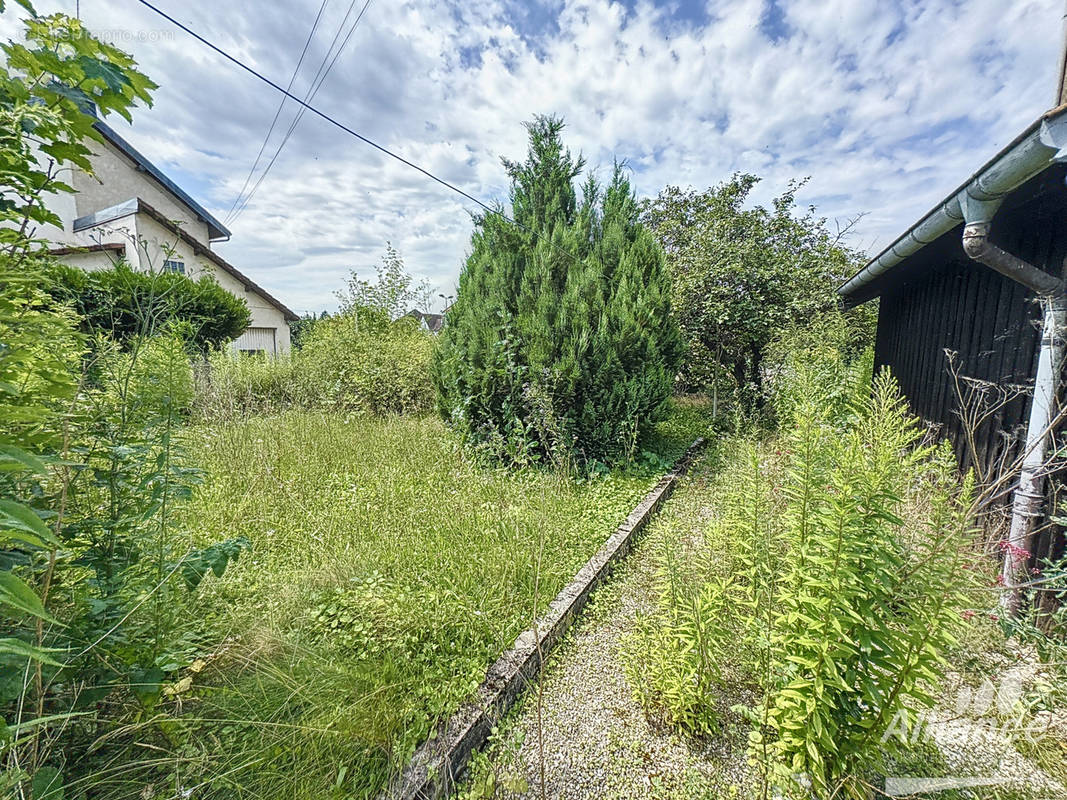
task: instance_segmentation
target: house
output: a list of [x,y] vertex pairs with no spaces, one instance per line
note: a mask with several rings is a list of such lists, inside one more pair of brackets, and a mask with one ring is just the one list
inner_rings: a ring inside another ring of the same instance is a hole
[[64,227],[45,226],[37,234],[54,244],[50,251],[67,264],[88,269],[103,269],[122,259],[140,270],[173,270],[195,278],[208,273],[222,286],[247,302],[252,316],[251,326],[231,345],[235,351],[280,354],[290,351],[290,322],[299,319],[295,313],[211,249],[214,242],[229,240],[230,231],[107,124],[100,120],[94,125],[103,138],[103,143],[92,142],[95,177],[75,168],[69,182],[76,193],[59,195],[49,205],[62,221]]
[[1004,494],[1010,505],[1002,578],[1009,590],[1024,587],[1029,570],[1064,553],[1063,529],[1049,522],[1057,481],[1050,478],[1064,415],[1059,406],[1067,312],[1063,279],[1067,240],[1067,104],[1042,115],[838,289],[848,305],[880,299],[875,355],[876,365],[890,368],[914,411],[952,440],[961,467],[975,469],[987,482],[999,475],[1018,475]]
[[436,334],[442,330],[444,323],[444,314],[424,313],[417,310],[411,310],[406,316],[412,317],[419,322],[421,328],[431,333]]

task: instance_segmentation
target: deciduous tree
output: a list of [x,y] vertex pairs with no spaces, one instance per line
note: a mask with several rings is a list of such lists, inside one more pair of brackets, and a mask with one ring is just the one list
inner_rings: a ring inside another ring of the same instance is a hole
[[[725,385],[740,389],[749,397],[762,398],[762,367],[766,347],[780,331],[792,326],[801,326],[837,306],[836,287],[860,265],[860,255],[842,242],[849,226],[835,233],[811,206],[798,214],[795,195],[803,183],[795,182],[768,207],[749,204],[749,197],[759,178],[741,173],[702,192],[669,186],[644,207],[642,218],[654,233],[665,251],[673,286],[673,308],[689,350],[683,375],[690,388],[715,389]],[[867,344],[873,332],[873,309],[860,309],[850,313],[854,344]]]

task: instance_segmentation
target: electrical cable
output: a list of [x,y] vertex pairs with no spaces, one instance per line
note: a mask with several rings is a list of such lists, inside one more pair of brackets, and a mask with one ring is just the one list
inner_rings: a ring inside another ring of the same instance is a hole
[[[287,99],[284,95],[280,102],[252,166],[239,192],[227,213],[228,217],[233,214],[234,210],[240,203],[244,194],[252,178],[278,121]],[[291,90],[310,45],[328,0],[322,0],[319,9],[286,89]]]
[[[497,216],[538,239],[542,238],[538,233],[517,222],[498,208],[494,208],[466,191],[356,131],[328,114],[296,96],[272,80],[219,47],[147,0],[137,0],[140,4],[145,6],[224,58],[314,114],[334,126],[387,156],[422,174],[440,185],[474,203],[488,213]],[[577,263],[578,259],[576,255],[560,249],[549,240],[545,239],[550,249],[562,252]]]
[[[370,4],[371,0],[367,0],[331,60],[330,55],[354,7],[356,0],[352,0],[328,50],[321,63],[304,98],[304,102],[310,102],[318,92],[352,35]],[[301,120],[306,110],[302,105],[296,114],[278,147],[264,170],[237,210],[233,212],[229,221],[234,221],[238,218],[268,174]]]

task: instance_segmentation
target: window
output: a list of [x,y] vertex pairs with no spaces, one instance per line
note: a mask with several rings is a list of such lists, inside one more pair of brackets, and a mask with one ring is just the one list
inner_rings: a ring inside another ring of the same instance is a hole
[[184,275],[186,271],[184,262],[175,260],[165,260],[163,263],[163,272],[174,272]]

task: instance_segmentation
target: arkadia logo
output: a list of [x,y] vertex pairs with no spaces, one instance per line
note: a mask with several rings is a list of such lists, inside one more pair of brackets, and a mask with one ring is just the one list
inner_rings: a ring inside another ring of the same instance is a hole
[[998,777],[957,777],[935,778],[911,777],[887,777],[885,784],[885,794],[891,797],[909,797],[915,795],[945,791],[956,789],[966,789],[998,786],[1013,782],[1012,778]]
[[976,689],[963,685],[957,692],[954,706],[955,716],[946,716],[943,710],[932,713],[925,711],[915,713],[904,709],[898,710],[880,740],[884,743],[891,739],[914,745],[923,739],[933,741],[932,726],[956,720],[981,720],[983,731],[993,730],[1008,740],[1022,736],[1030,738],[1043,736],[1047,731],[1047,723],[1037,720],[1026,726],[1018,714],[1025,693],[1020,673],[1013,671],[1002,676],[998,687],[987,679]]

